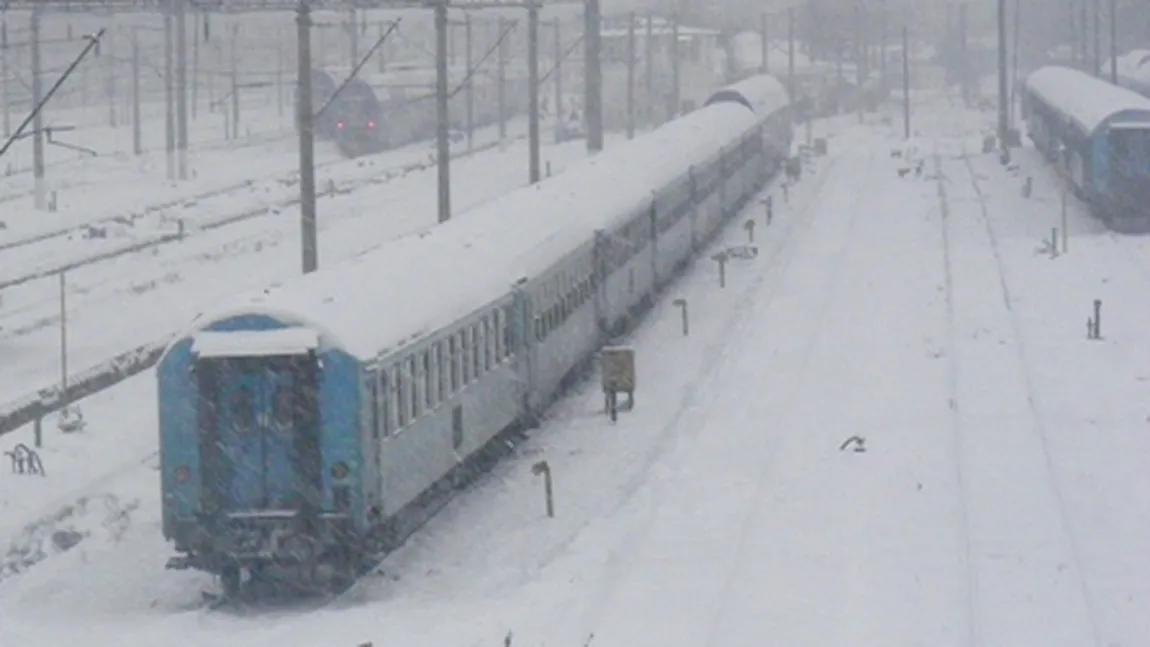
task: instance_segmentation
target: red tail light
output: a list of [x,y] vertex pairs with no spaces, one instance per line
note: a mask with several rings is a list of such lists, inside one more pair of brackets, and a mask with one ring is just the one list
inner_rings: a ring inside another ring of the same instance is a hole
[[376,126],[376,121],[372,120],[368,122],[368,128],[373,130]]
[[341,130],[345,128],[345,126],[344,122],[340,121],[338,122],[337,123],[337,129]]

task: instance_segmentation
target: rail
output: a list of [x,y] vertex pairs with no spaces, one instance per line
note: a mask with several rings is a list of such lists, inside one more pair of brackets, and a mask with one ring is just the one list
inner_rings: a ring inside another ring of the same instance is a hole
[[0,406],[0,435],[8,434],[66,406],[113,386],[154,366],[170,341],[167,337],[162,340],[143,345],[68,377],[68,386],[63,390],[57,385],[44,388],[35,393]]

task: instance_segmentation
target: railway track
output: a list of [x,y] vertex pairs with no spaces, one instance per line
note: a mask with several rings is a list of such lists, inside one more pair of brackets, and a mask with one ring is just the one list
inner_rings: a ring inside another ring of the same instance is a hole
[[[7,242],[0,242],[0,251],[18,248],[68,236],[90,227],[124,220],[126,216],[115,216],[96,219],[55,229]],[[212,190],[151,205],[137,215],[148,215],[176,207],[182,204],[210,198],[249,187],[257,181],[268,180],[272,178],[262,178],[258,180],[249,180],[231,184]],[[283,132],[264,136],[254,136],[236,148],[240,149],[267,143],[286,137]],[[0,196],[0,204],[26,199],[34,196],[34,190],[27,190]],[[234,141],[225,144],[197,147],[197,151],[217,150],[234,146]],[[56,187],[58,189],[75,189],[87,186],[90,182],[65,183]],[[317,169],[326,168],[346,160],[341,159],[318,164]],[[71,160],[49,165],[49,169],[70,164]],[[29,169],[15,175],[29,173]]]
[[[13,287],[119,257],[183,240],[188,236],[186,232],[175,231],[170,233],[158,234],[117,247],[57,264],[0,282],[0,290]],[[370,177],[353,179],[334,183],[322,194],[329,196],[348,194],[367,185],[384,183],[393,179],[396,175],[427,168],[431,162],[421,161],[389,167]],[[284,208],[299,205],[299,197],[264,205],[197,224],[196,230],[208,231],[267,215],[269,208]],[[123,215],[112,218],[104,218],[67,227],[23,240],[0,245],[0,251],[61,238],[98,226],[123,221]],[[144,215],[151,215],[187,203],[219,196],[251,186],[255,181],[250,181],[165,203],[147,210]],[[476,146],[471,150],[453,154],[451,159],[459,159],[499,147],[499,141]],[[318,167],[326,168],[348,160],[333,160]],[[282,182],[295,185],[299,179],[290,177]],[[515,142],[524,138],[522,134],[509,138]]]

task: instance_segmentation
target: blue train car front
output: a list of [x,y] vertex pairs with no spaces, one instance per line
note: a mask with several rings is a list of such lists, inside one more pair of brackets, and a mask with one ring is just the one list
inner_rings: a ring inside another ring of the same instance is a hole
[[1150,233],[1150,119],[1117,120],[1109,124],[1096,152],[1105,204],[1098,205],[1110,228],[1120,233]]
[[164,534],[182,555],[169,562],[169,568],[194,568],[221,575],[226,590],[239,588],[243,574],[307,574],[305,578],[354,576],[363,534],[361,459],[359,439],[359,363],[342,351],[321,349],[321,334],[305,327],[291,327],[264,315],[246,315],[219,321],[174,344],[158,366]]

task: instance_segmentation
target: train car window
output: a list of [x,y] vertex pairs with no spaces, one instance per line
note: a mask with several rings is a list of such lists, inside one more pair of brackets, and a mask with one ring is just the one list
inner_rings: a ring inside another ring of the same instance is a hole
[[471,327],[471,333],[473,340],[473,378],[478,379],[483,373],[483,358],[485,342],[480,325],[477,323]]
[[437,407],[441,401],[443,388],[442,390],[443,377],[441,353],[441,343],[437,341],[432,344],[430,352],[431,358],[429,383],[430,391],[430,406]]
[[503,311],[500,307],[494,310],[495,340],[495,354],[496,362],[501,362],[506,355],[505,349],[506,345],[506,324]]
[[451,359],[450,349],[448,341],[440,341],[437,345],[438,363],[439,369],[440,385],[439,398],[441,402],[451,397],[451,385],[450,381],[451,369],[450,363]]
[[374,373],[369,375],[367,387],[369,404],[369,423],[373,439],[377,440],[382,436],[381,423],[381,418],[382,410],[379,386],[379,381]]
[[456,334],[452,334],[449,339],[449,358],[450,392],[452,395],[460,389],[459,374],[459,358],[458,339]]
[[484,343],[484,364],[485,370],[490,371],[493,367],[495,363],[496,349],[496,336],[490,315],[483,317]]
[[[512,323],[516,321],[514,311],[511,306],[507,306],[504,312],[503,318],[503,341],[505,357],[511,357],[515,352],[515,330]],[[520,330],[520,335],[524,335],[524,331]]]
[[411,402],[410,411],[412,420],[416,419],[422,414],[423,394],[423,374],[416,360],[416,357],[412,356],[406,361],[408,373],[411,378],[411,383],[410,394]]
[[460,334],[462,339],[462,385],[470,384],[473,378],[472,371],[473,339],[473,329],[469,326],[463,329]]
[[422,352],[422,370],[421,383],[423,384],[424,398],[424,404],[427,409],[432,409],[435,405],[435,399],[434,395],[435,389],[435,379],[431,357],[432,351],[429,349]]
[[272,419],[273,425],[278,432],[290,435],[294,434],[295,426],[295,390],[291,384],[277,383],[272,396]]
[[387,414],[386,418],[387,428],[385,435],[390,435],[398,430],[399,426],[398,421],[399,418],[398,411],[399,406],[398,373],[393,366],[387,369]]
[[397,384],[397,429],[401,429],[407,425],[409,420],[409,407],[411,402],[409,394],[410,386],[410,376],[406,374],[406,361],[397,366],[394,372],[394,376]]
[[1112,128],[1109,132],[1107,137],[1112,157],[1119,172],[1129,177],[1145,174],[1144,170],[1150,161],[1150,129],[1138,128]]
[[373,376],[372,381],[373,434],[376,439],[387,436],[388,430],[386,422],[388,409],[387,404],[387,390],[386,375],[382,368],[379,368]]

